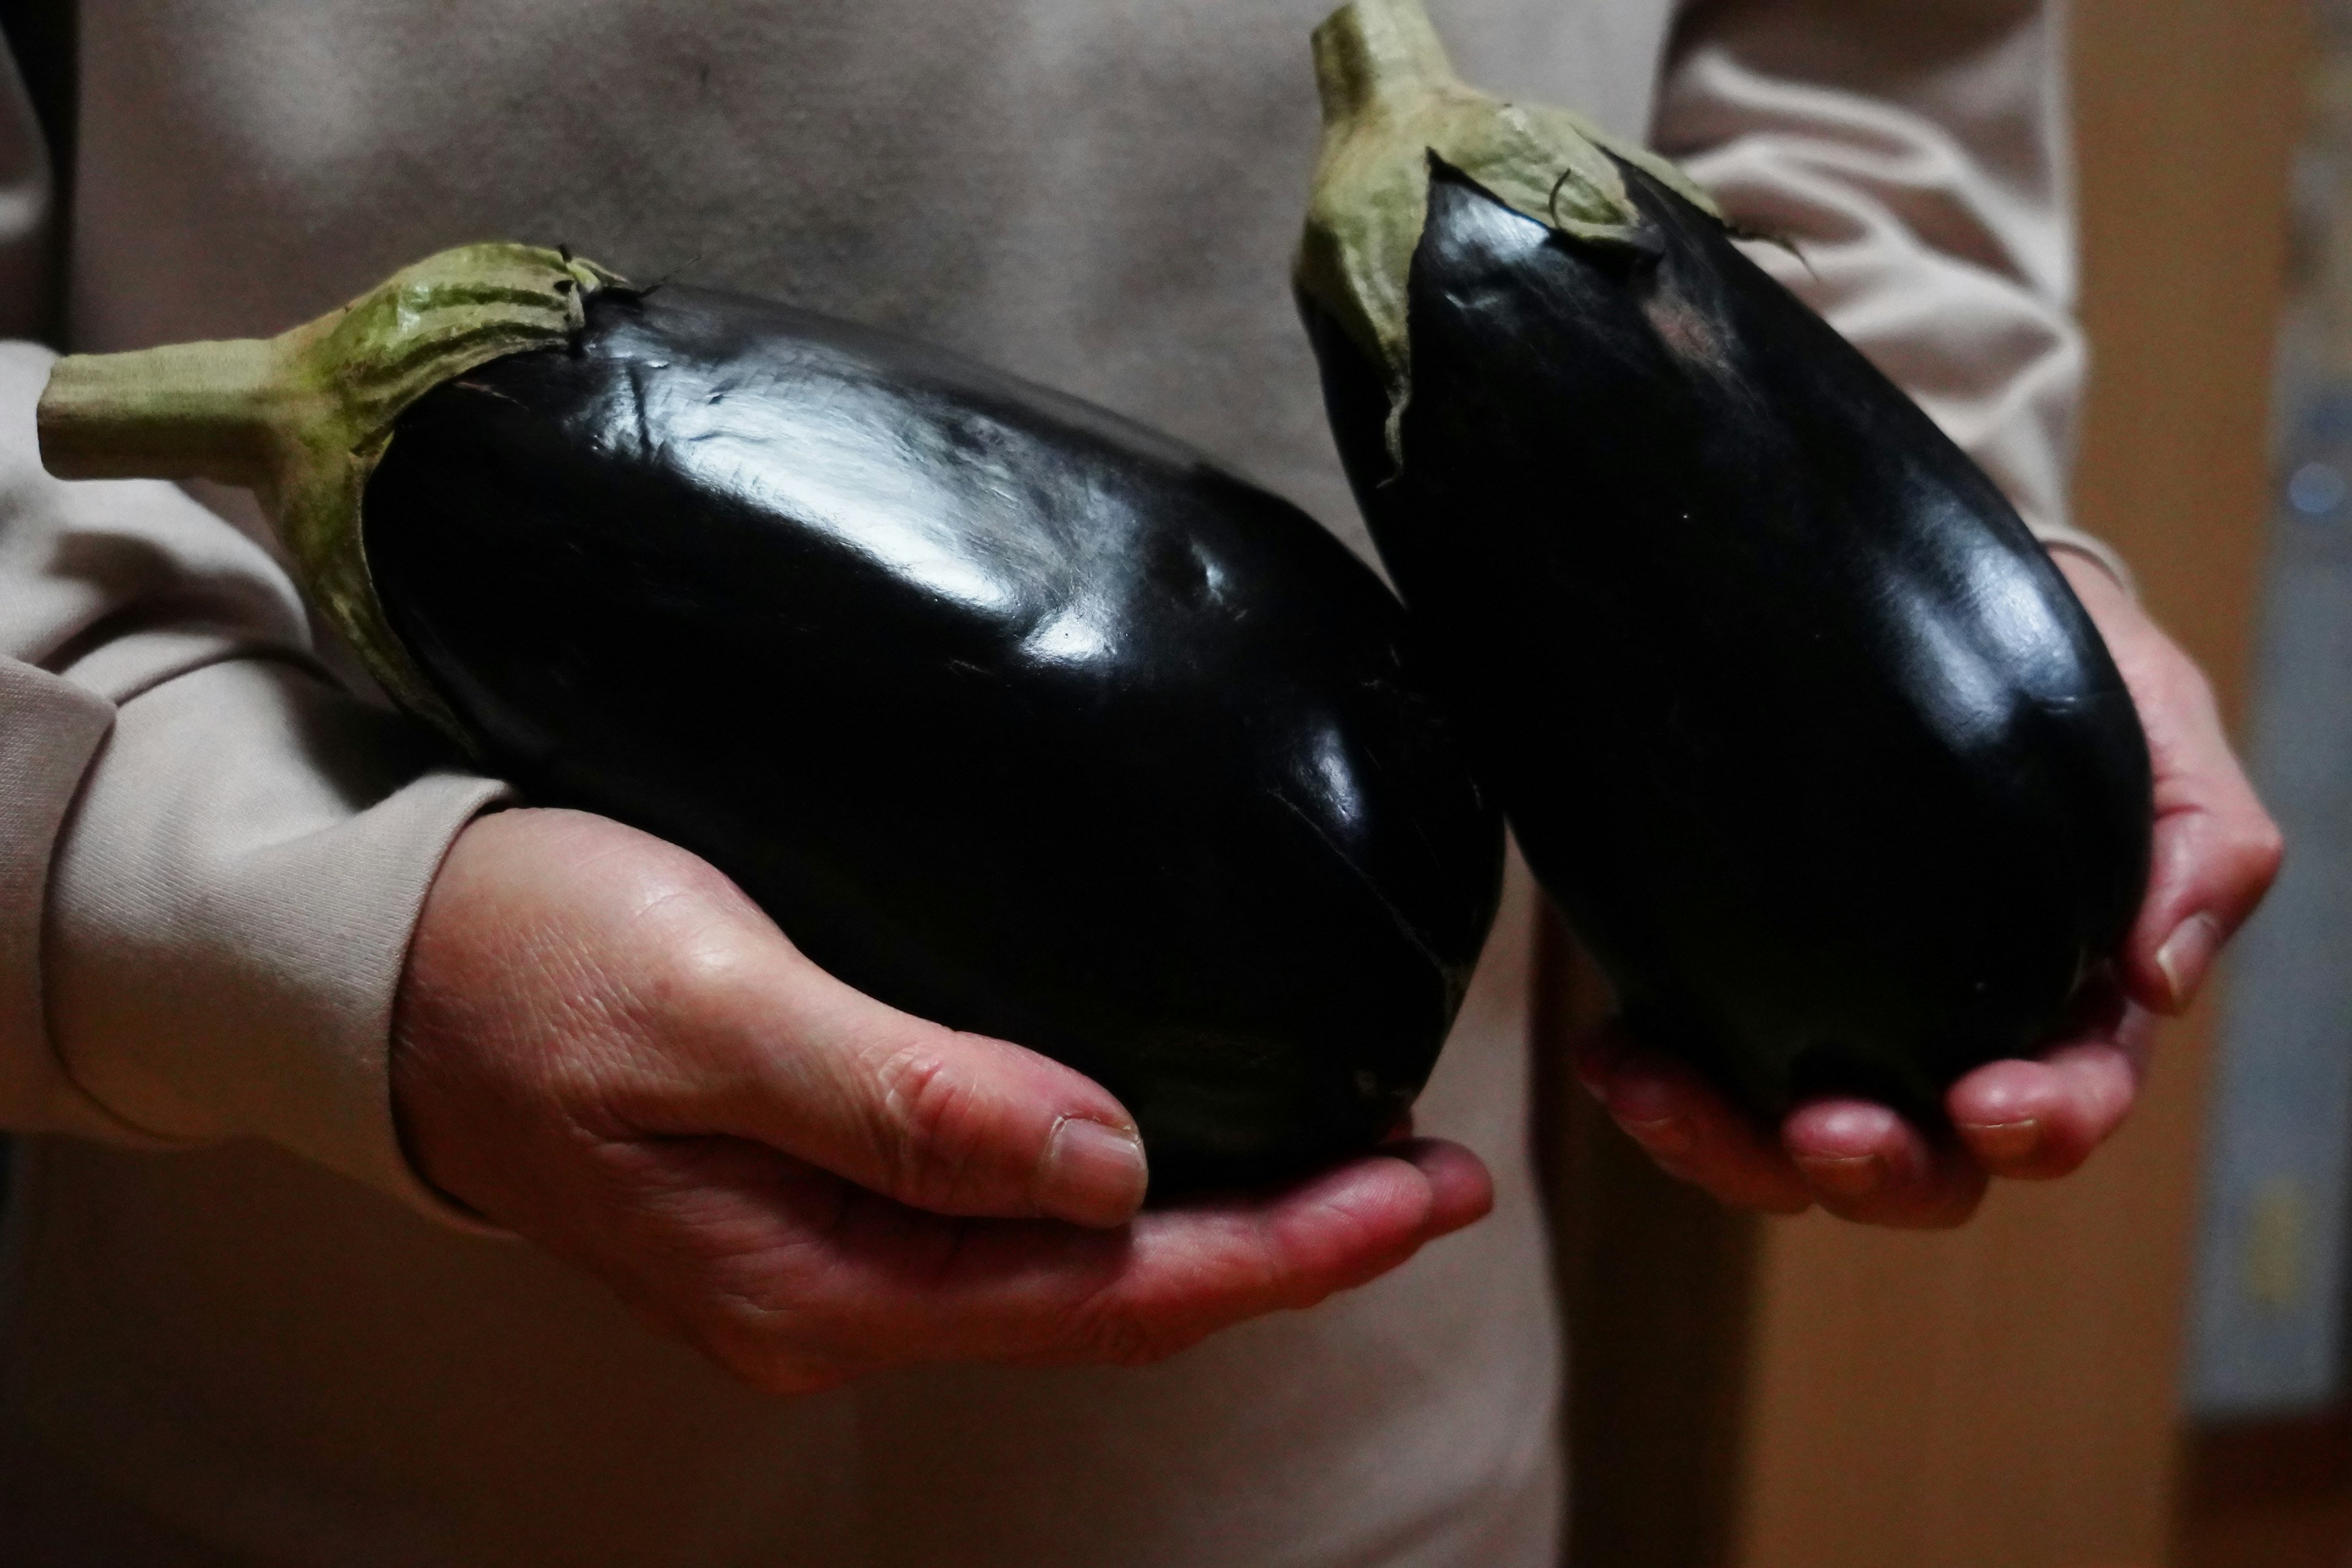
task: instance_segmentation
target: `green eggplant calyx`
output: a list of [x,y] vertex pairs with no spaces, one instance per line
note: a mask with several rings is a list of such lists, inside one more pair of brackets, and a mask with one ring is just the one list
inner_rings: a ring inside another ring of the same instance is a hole
[[472,741],[393,633],[373,584],[362,537],[362,498],[402,412],[424,394],[498,357],[577,341],[589,295],[626,284],[615,274],[562,250],[489,242],[448,249],[408,267],[339,310],[270,339],[193,342],[120,353],[67,356],[55,363],[37,412],[43,465],[58,479],[208,479],[253,489],[289,551],[304,594],[351,643],[367,668],[394,700],[472,751]]
[[1601,246],[1641,247],[1643,223],[1615,159],[1644,170],[1720,221],[1712,198],[1671,163],[1565,110],[1509,102],[1470,88],[1456,76],[1419,0],[1352,0],[1317,27],[1312,41],[1324,129],[1304,233],[1295,264],[1295,284],[1303,300],[1328,314],[1381,370],[1389,394],[1387,441],[1391,461],[1402,468],[1400,422],[1412,388],[1406,296],[1411,265],[1425,223],[1432,158],[1456,168],[1513,210],[1566,236]]

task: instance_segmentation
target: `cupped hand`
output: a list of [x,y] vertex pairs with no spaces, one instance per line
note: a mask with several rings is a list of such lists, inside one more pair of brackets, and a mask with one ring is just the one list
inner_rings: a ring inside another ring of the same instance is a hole
[[2136,1100],[2156,1018],[2186,1010],[2224,944],[2266,893],[2281,862],[2281,838],[2229,747],[2209,683],[2194,663],[2102,568],[2071,551],[2056,557],[2104,637],[2139,709],[2154,769],[2155,822],[2150,884],[2108,993],[2084,1008],[2065,1037],[2036,1060],[1999,1060],[1954,1084],[1944,1101],[1957,1137],[1929,1138],[1883,1105],[1831,1097],[1803,1105],[1771,1131],[1734,1109],[1689,1068],[1605,1027],[1577,1046],[1578,1074],[1615,1121],[1666,1170],[1734,1205],[1792,1215],[1813,1205],[1865,1223],[1919,1227],[1957,1226],[1975,1212],[1992,1176],[2041,1181],[2071,1173],[2122,1123]]
[[1488,1174],[1467,1151],[1441,1142],[1399,1142],[1282,1192],[1139,1211],[1147,1171],[1130,1118],[1112,1096],[1083,1076],[1018,1047],[927,1024],[858,994],[814,965],[723,875],[683,850],[598,816],[531,809],[486,816],[462,833],[429,893],[398,1000],[392,1082],[404,1139],[419,1173],[450,1196],[604,1280],[639,1315],[758,1386],[786,1393],[820,1389],[898,1363],[946,1360],[1134,1363],[1164,1356],[1253,1315],[1308,1305],[1398,1266],[1426,1242],[1476,1220],[1492,1203]]

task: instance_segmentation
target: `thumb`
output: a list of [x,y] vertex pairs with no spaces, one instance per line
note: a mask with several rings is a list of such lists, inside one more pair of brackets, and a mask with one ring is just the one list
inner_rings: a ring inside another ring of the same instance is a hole
[[2223,944],[2258,905],[2279,871],[2282,853],[2280,831],[2257,797],[2229,742],[2210,683],[2195,663],[2105,571],[2073,552],[2064,552],[2060,563],[2102,633],[2138,710],[2153,770],[2155,819],[2148,885],[2119,966],[2125,988],[2133,1000],[2154,1011],[2178,1015],[2192,1001]]
[[2142,704],[2156,774],[2156,817],[2149,887],[2125,953],[2124,980],[2134,999],[2162,1013],[2178,1014],[2194,998],[2220,950],[2263,898],[2281,867],[2282,843],[2279,830],[2256,796],[2227,741],[2208,683],[2182,656],[2169,673],[2158,704]]
[[1112,1094],[1080,1073],[1018,1046],[929,1023],[866,996],[819,968],[779,935],[761,952],[715,976],[706,966],[704,1042],[719,1048],[705,1059],[726,1063],[698,1106],[707,1129],[759,1141],[909,1205],[945,1215],[1055,1218],[1101,1228],[1122,1225],[1138,1211],[1147,1185],[1147,1160],[1133,1120]]

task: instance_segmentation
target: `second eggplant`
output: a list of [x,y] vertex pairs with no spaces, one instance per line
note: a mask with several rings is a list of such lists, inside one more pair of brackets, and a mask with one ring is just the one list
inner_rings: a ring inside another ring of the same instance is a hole
[[1860,353],[1739,250],[1703,194],[1666,164],[1558,111],[1502,103],[1461,86],[1412,0],[1359,0],[1317,35],[1327,143],[1298,281],[1339,448],[1381,554],[1433,649],[1453,703],[1537,873],[1612,978],[1636,1033],[1694,1059],[1768,1116],[1818,1090],[1861,1091],[1932,1121],[1947,1085],[1977,1064],[2045,1045],[2126,934],[2147,880],[2152,807],[2148,755],[2133,701],[2095,626],[2050,559],[1988,478]]

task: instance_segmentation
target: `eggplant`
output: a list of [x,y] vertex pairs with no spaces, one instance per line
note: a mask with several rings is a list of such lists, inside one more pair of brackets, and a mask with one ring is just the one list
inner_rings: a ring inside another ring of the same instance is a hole
[[817,963],[877,997],[939,1022],[1024,1043],[1091,1074],[1124,1101],[1143,1131],[1154,1193],[1277,1179],[1371,1144],[1398,1121],[1427,1079],[1496,913],[1502,828],[1412,650],[1406,615],[1371,570],[1298,510],[1148,428],[929,347],[776,304],[677,285],[638,290],[567,254],[492,246],[434,258],[341,313],[265,344],[194,345],[60,362],[42,406],[44,457],[62,475],[207,472],[261,490],[311,588],[393,693],[537,801],[599,811],[683,845],[726,870]]
[[1560,110],[1500,102],[1461,85],[1414,0],[1358,0],[1315,36],[1326,140],[1295,280],[1337,444],[1376,545],[1429,648],[1443,689],[1536,874],[1609,975],[1633,1033],[1698,1065],[1761,1116],[1831,1090],[1874,1096],[1935,1126],[1945,1088],[1977,1064],[2035,1051],[2099,997],[2147,880],[2152,814],[2149,755],[2133,701],[2090,617],[1996,485],[1864,357],[1748,257],[1706,195],[1669,163]]

